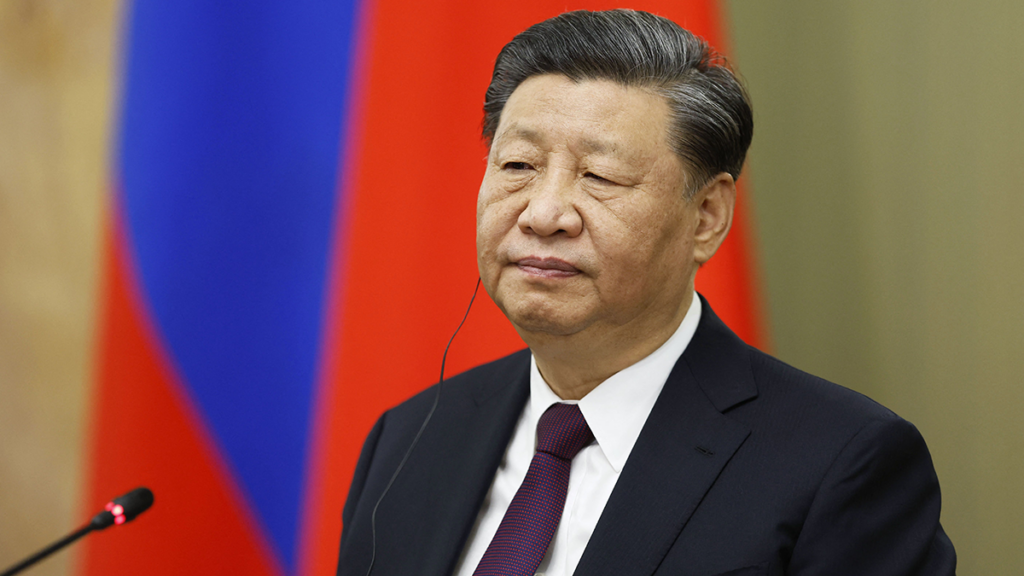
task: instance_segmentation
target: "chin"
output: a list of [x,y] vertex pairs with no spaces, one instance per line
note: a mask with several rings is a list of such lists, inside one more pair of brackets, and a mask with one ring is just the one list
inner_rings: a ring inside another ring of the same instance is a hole
[[542,334],[552,336],[568,336],[579,332],[585,327],[586,323],[580,319],[571,317],[560,311],[555,311],[541,307],[523,306],[524,307],[511,310],[505,309],[506,315],[525,341],[530,334]]
[[564,290],[546,290],[509,282],[498,282],[494,293],[489,292],[493,300],[522,336],[527,333],[533,333],[555,335],[570,335],[578,332],[587,326],[592,315],[592,299],[585,294],[569,293]]

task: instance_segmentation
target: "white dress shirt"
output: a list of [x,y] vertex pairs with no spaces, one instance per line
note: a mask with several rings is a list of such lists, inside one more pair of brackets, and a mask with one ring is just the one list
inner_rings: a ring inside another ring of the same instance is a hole
[[572,461],[567,495],[562,517],[547,553],[536,574],[548,576],[570,576],[574,571],[594,530],[624,465],[674,365],[689,343],[699,322],[701,311],[699,299],[695,293],[692,303],[679,327],[663,345],[645,358],[610,377],[579,401],[561,400],[549,387],[539,372],[535,359],[531,359],[530,397],[519,419],[506,452],[484,501],[455,572],[455,576],[471,576],[491,541],[511,501],[525,477],[536,448],[536,428],[540,417],[554,402],[577,403],[595,437],[595,442],[582,449]]

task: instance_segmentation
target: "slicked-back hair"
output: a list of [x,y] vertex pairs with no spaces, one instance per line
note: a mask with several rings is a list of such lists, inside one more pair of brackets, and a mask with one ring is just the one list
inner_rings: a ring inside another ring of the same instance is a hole
[[491,81],[485,95],[483,135],[489,147],[492,143],[504,106],[515,89],[529,77],[547,74],[561,74],[575,81],[606,79],[625,85],[651,89],[665,97],[670,109],[669,143],[690,170],[688,194],[694,193],[723,171],[738,179],[752,137],[753,119],[748,95],[726,61],[704,41],[668,19],[645,12],[620,9],[608,11],[572,11],[536,24],[519,34],[501,50],[496,61]]

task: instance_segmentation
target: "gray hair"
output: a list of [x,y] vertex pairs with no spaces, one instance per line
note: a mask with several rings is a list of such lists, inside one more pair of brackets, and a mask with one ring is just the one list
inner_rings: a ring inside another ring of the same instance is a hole
[[492,142],[505,104],[515,89],[529,77],[546,74],[561,74],[575,81],[605,79],[625,85],[651,88],[666,98],[672,115],[669,142],[691,171],[688,193],[694,193],[718,174],[726,172],[736,179],[739,175],[753,134],[753,117],[748,95],[726,61],[704,41],[668,19],[645,12],[621,9],[601,12],[581,11],[568,12],[534,25],[516,36],[499,53],[485,97],[483,135],[489,147]]

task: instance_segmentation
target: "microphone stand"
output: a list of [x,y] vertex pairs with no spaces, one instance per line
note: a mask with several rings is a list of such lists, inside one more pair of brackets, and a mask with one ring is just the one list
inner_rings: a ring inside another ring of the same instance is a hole
[[93,521],[64,537],[17,564],[7,569],[0,576],[12,576],[20,572],[79,539],[97,528]]
[[120,525],[133,519],[146,510],[152,505],[154,500],[152,492],[148,488],[140,487],[107,503],[104,510],[93,517],[89,523],[4,571],[0,576],[12,576],[20,572],[79,539],[94,530],[101,530],[113,525]]

